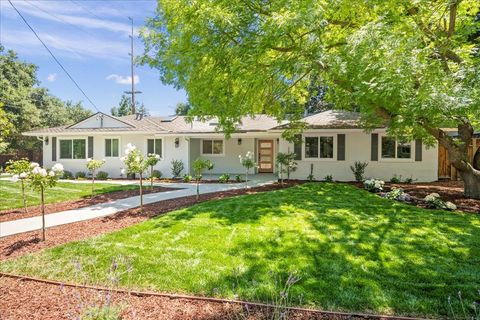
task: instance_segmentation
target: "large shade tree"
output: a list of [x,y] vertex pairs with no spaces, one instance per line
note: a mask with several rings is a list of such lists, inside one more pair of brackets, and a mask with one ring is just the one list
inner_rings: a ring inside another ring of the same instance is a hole
[[[309,88],[314,80],[328,88],[326,99],[338,108],[360,111],[366,130],[382,124],[388,125],[389,133],[404,139],[423,138],[426,143],[438,143],[448,149],[452,163],[458,170],[465,183],[465,191],[468,196],[480,198],[480,171],[468,163],[467,149],[480,118],[480,2],[476,0],[435,0],[429,1],[407,0],[281,0],[277,1],[245,0],[159,0],[155,18],[149,20],[142,36],[146,47],[143,62],[159,70],[164,82],[187,90],[192,108],[190,115],[219,116],[219,126],[228,133],[233,131],[241,116],[262,112],[281,118],[288,114],[294,121],[299,119],[309,98]],[[458,128],[460,139],[452,139],[444,130],[445,126]]]

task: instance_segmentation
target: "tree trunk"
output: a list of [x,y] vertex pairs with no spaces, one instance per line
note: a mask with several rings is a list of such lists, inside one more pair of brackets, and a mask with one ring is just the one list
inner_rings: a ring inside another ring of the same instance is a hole
[[150,181],[151,179],[150,183],[151,181],[150,186],[150,187],[153,191],[153,166],[151,166],[150,175]]
[[95,177],[95,173],[93,170],[92,175],[92,193],[91,191],[92,195],[92,199],[94,196],[94,187]]
[[196,199],[198,202],[199,196],[199,181],[197,177],[196,190]]
[[45,241],[45,212],[44,195],[44,189],[42,185],[41,188],[41,205],[42,223],[42,241]]
[[140,195],[140,206],[142,212],[143,210],[143,191],[142,186],[143,188],[142,181],[142,173],[139,174],[140,182],[140,191],[139,189]]
[[466,197],[477,199],[480,199],[480,171],[473,168],[473,167],[469,166],[470,170],[462,170],[458,169],[461,177],[464,183],[464,192]]
[[22,196],[23,202],[24,212],[27,213],[26,194],[25,196],[25,184],[23,178],[21,181]]

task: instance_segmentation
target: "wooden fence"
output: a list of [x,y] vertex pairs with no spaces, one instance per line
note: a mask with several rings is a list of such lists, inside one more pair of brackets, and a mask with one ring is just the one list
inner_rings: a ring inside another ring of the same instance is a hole
[[[452,166],[449,160],[448,152],[443,146],[439,146],[438,163],[439,163],[438,172],[438,179],[445,179],[458,180],[459,176],[456,168]],[[468,155],[470,163],[472,163],[474,158],[475,154],[480,147],[480,138],[474,138],[469,146]]]

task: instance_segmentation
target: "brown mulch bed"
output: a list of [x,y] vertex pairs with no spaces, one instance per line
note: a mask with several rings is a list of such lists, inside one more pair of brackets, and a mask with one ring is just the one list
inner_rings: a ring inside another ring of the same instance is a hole
[[[0,292],[2,292],[2,302],[0,306],[0,319],[5,320],[16,319],[36,319],[49,320],[78,318],[82,311],[80,305],[85,304],[100,306],[108,299],[112,305],[123,305],[122,319],[178,319],[187,320],[191,319],[206,320],[252,320],[256,319],[265,320],[273,318],[273,308],[249,304],[241,304],[222,301],[213,301],[193,299],[185,297],[178,298],[150,295],[140,295],[116,292],[108,292],[86,288],[76,288],[37,281],[18,279],[0,276]],[[406,319],[401,318],[325,312],[301,310],[287,310],[288,319],[296,320],[305,319],[329,319],[333,320],[348,319],[354,320],[365,319]]]
[[302,183],[297,181],[291,181],[290,183],[286,183],[282,186],[278,184],[273,184],[247,189],[232,190],[214,193],[202,194],[197,202],[196,196],[190,196],[157,202],[150,204],[144,206],[143,212],[136,208],[120,212],[110,216],[49,228],[46,232],[46,241],[40,241],[40,231],[34,231],[0,238],[0,260],[4,260],[25,254],[72,241],[79,240],[121,229],[128,226],[144,221],[152,217],[174,210],[187,207],[205,201],[245,194],[251,194],[284,188]]
[[[463,181],[449,181],[439,181],[428,183],[415,183],[411,184],[395,183],[386,182],[384,189],[388,192],[393,188],[401,188],[411,196],[418,200],[423,199],[430,193],[438,193],[443,200],[452,202],[462,211],[472,213],[480,213],[480,200],[466,197],[463,193]],[[360,188],[364,188],[362,183],[352,183]],[[421,202],[415,200],[416,205],[422,206]]]
[[[45,205],[46,214],[75,209],[107,202],[120,199],[121,199],[139,195],[139,190],[124,190],[120,191],[116,191],[97,195],[92,198],[84,198],[49,204]],[[41,215],[40,205],[27,207],[27,212],[25,213],[23,208],[19,208],[0,211],[0,222],[16,220]],[[178,190],[179,189],[156,186],[154,188],[146,187],[144,189],[144,194],[162,192],[174,190]]]

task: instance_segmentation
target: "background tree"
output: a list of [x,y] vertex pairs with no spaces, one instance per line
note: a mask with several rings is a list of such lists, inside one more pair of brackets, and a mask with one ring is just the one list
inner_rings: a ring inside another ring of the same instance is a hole
[[119,117],[133,114],[131,97],[123,94],[119,103],[118,107],[115,107],[111,108],[111,115]]
[[241,164],[245,169],[245,186],[247,189],[248,185],[248,177],[250,169],[251,169],[257,166],[254,160],[254,156],[252,152],[248,151],[245,155],[246,156],[239,155],[239,159]]
[[[35,138],[22,136],[21,133],[36,128],[49,127],[72,124],[90,115],[91,111],[83,108],[80,102],[76,104],[71,103],[66,103],[51,95],[46,88],[39,87],[39,82],[37,78],[37,66],[33,64],[19,60],[17,55],[13,50],[5,51],[4,47],[0,45],[0,102],[3,106],[6,118],[11,125],[8,136],[4,137],[4,143],[8,143],[8,152],[20,150],[27,151],[40,149],[41,143]],[[4,119],[0,114],[0,120]]]
[[127,174],[139,174],[139,182],[140,186],[139,190],[140,200],[140,209],[143,210],[143,174],[147,168],[148,165],[143,156],[141,152],[133,145],[129,143],[125,151],[126,156],[121,159],[125,164],[127,168]]
[[9,143],[5,142],[10,133],[12,126],[7,117],[7,115],[3,108],[3,105],[0,101],[0,153],[4,152],[7,148]]
[[[344,0],[323,2],[314,0],[288,0],[267,2],[256,0],[247,2],[238,0],[211,2],[207,0],[189,1],[159,0],[155,17],[147,21],[148,31],[141,34],[146,48],[142,61],[159,70],[164,82],[186,90],[192,105],[191,115],[219,117],[219,125],[228,135],[243,115],[263,112],[281,119],[288,113],[296,128],[302,128],[296,124],[303,114],[305,104],[309,98],[309,87],[313,79],[328,87],[326,101],[335,104],[336,108],[351,110],[355,108],[361,113],[364,127],[368,130],[381,125],[387,125],[389,134],[402,139],[422,138],[428,145],[437,142],[449,151],[450,159],[464,181],[466,196],[480,198],[480,172],[467,162],[467,151],[474,129],[480,125],[480,23],[479,19],[480,3],[476,0],[442,0],[428,1],[402,0],[380,1]],[[444,127],[458,127],[459,139],[455,140],[444,131]]]
[[176,115],[180,115],[184,116],[188,114],[188,113],[191,108],[190,104],[181,102],[178,102],[175,108],[175,113]]

